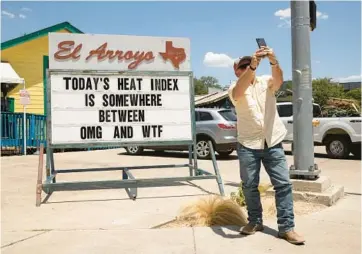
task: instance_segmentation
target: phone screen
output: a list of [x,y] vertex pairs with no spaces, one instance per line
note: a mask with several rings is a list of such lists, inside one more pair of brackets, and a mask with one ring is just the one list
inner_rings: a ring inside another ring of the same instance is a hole
[[256,40],[259,47],[260,49],[262,46],[266,47],[267,46],[265,41],[264,38],[257,38]]

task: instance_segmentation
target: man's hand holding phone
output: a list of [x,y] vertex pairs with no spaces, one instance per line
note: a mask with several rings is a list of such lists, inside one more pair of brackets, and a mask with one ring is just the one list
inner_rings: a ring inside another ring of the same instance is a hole
[[256,38],[256,41],[258,45],[259,49],[262,49],[264,53],[264,57],[268,57],[269,60],[272,65],[276,65],[278,62],[275,55],[273,50],[267,46],[267,45],[264,38]]
[[268,57],[270,64],[275,65],[279,62],[277,60],[274,52],[273,49],[270,48],[266,46],[267,47],[264,47],[262,48],[264,53],[266,54],[266,57]]
[[265,54],[264,49],[258,49],[252,56],[252,57],[251,61],[250,66],[252,69],[256,69],[258,66],[262,58],[266,56],[266,52]]

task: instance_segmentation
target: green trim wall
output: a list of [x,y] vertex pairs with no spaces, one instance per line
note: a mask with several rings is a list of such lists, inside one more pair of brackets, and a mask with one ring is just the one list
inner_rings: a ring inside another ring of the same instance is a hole
[[68,22],[63,22],[50,27],[45,28],[37,31],[17,38],[1,43],[1,50],[3,50],[14,46],[37,38],[46,35],[51,32],[55,32],[60,30],[65,29],[72,33],[83,33],[82,31],[72,25]]
[[9,112],[10,112],[14,113],[15,109],[15,102],[14,98],[7,98],[9,101]]
[[[10,40],[1,43],[1,50],[4,50],[11,47],[30,41],[43,36],[48,36],[48,33],[53,32],[57,32],[57,31],[65,29],[72,33],[79,33],[83,34],[83,32],[69,23],[70,22],[64,22],[37,31],[17,38]],[[49,57],[47,56],[43,56],[43,82],[44,104],[44,114],[46,117],[47,113],[47,107],[46,109],[47,101],[47,70],[49,66]]]
[[47,70],[49,67],[49,57],[44,55],[43,58],[43,88],[44,106],[44,114],[46,117],[47,113]]

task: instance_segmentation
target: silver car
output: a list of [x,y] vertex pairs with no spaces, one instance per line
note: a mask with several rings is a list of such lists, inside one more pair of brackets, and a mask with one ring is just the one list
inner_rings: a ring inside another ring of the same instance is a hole
[[[196,131],[196,150],[198,158],[203,159],[210,158],[210,147],[208,141],[211,140],[215,151],[221,156],[229,156],[236,148],[237,137],[236,124],[236,116],[231,109],[219,109],[197,108],[195,109]],[[156,146],[146,146],[142,147],[138,146],[129,146],[125,148],[128,154],[133,155],[137,155],[142,153],[144,149],[149,149],[157,151],[183,151],[188,150],[188,146],[174,146],[170,147]]]

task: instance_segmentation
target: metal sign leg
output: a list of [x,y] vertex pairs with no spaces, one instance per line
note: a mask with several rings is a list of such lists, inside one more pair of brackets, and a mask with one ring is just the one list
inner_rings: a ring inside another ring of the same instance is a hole
[[[122,176],[122,180],[126,180],[129,179],[134,180],[135,178],[129,170],[125,168],[124,170],[123,168]],[[137,196],[137,188],[125,188],[125,189],[127,193],[130,198],[131,199],[135,200]]]
[[49,152],[49,157],[50,167],[50,171],[52,178],[52,182],[55,183],[56,183],[56,174],[54,162],[54,156],[53,149],[50,149]]
[[189,145],[189,175],[192,176],[194,175],[193,171],[193,167],[192,162],[193,164],[192,159],[192,145]]
[[48,146],[47,144],[46,153],[46,176],[47,178],[50,177],[50,150],[51,150]]
[[197,175],[201,175],[200,174],[198,170],[197,156],[196,141],[196,137],[193,143],[193,149],[194,165],[194,175],[199,176]]
[[221,196],[225,196],[224,187],[222,179],[220,175],[220,172],[217,163],[214,148],[213,150],[213,145],[211,141],[209,141],[210,151],[212,160],[215,173],[220,193]]
[[40,147],[39,159],[38,168],[38,173],[36,189],[36,205],[37,207],[40,206],[41,202],[42,187],[42,183],[43,167],[43,157],[44,151],[43,144],[41,144]]

